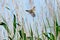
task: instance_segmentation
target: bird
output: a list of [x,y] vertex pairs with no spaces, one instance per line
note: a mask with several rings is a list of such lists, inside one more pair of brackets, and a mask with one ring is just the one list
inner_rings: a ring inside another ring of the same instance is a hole
[[32,9],[28,10],[25,11],[28,12],[30,14],[31,14],[32,17],[35,17],[36,16],[34,10],[35,12],[35,5]]

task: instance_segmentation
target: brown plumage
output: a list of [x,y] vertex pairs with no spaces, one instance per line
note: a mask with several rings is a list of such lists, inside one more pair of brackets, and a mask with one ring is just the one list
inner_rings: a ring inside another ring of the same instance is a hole
[[34,10],[35,12],[35,7],[31,8],[33,9],[27,10],[25,11],[28,12],[34,17],[35,17],[35,13]]

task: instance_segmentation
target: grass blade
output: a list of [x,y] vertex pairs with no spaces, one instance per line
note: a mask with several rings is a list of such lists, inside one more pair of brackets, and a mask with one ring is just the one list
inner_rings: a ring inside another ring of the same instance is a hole
[[55,40],[55,38],[53,34],[51,33],[49,33],[50,37],[51,40]]
[[10,8],[6,7],[5,8],[9,10],[10,10]]
[[0,26],[1,24],[10,35],[10,31],[6,23],[2,22],[1,21]]
[[31,28],[31,40],[33,40],[33,32]]
[[50,37],[47,35],[49,34],[43,33],[48,39],[49,40],[50,40]]
[[58,23],[56,19],[56,38],[58,35]]
[[24,40],[26,40],[26,33],[24,33]]
[[13,15],[14,17],[13,22],[14,30],[14,34],[15,36],[16,28],[16,17],[17,16]]
[[20,37],[23,38],[22,33],[22,32],[23,31],[19,30]]
[[14,40],[9,36],[7,37],[11,40]]

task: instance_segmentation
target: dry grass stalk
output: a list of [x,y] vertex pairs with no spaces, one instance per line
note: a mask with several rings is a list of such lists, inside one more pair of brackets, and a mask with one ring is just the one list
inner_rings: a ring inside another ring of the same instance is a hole
[[49,1],[49,2],[48,4],[47,0],[46,1],[46,4],[49,10],[50,15],[52,16],[53,20],[56,20],[56,18],[54,10],[51,2],[53,1]]
[[30,7],[32,8],[33,6],[33,0],[29,0]]
[[2,4],[2,12],[4,9],[4,7],[6,0],[4,0]]
[[[57,8],[58,18],[59,21],[57,22],[60,22],[60,1],[58,0],[56,0],[57,4]],[[58,35],[58,40],[60,39],[60,31]]]
[[20,17],[19,12],[19,7],[17,3],[18,2],[16,2],[13,0],[12,1],[15,8],[17,19],[18,22],[20,22],[19,18],[20,19],[19,15]]
[[[58,20],[60,20],[60,1],[59,0],[56,0],[57,3],[57,13],[58,13]],[[60,21],[59,22],[60,22]]]

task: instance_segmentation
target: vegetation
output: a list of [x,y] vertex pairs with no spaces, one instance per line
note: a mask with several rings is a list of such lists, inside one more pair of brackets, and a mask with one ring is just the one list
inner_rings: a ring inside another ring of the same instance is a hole
[[[48,26],[46,26],[45,22],[44,22],[44,19],[43,19],[43,12],[44,12],[43,10],[44,10],[42,6],[41,13],[42,13],[42,17],[41,17],[43,20],[42,21],[43,21],[44,28],[42,27],[43,29],[42,29],[42,37],[40,37],[41,35],[40,36],[38,31],[38,23],[36,25],[33,25],[33,28],[35,26],[36,30],[37,37],[33,35],[35,35],[32,28],[31,25],[30,26],[28,26],[28,24],[27,24],[27,27],[30,27],[30,29],[29,29],[29,34],[30,36],[27,36],[27,33],[26,34],[24,28],[25,26],[24,26],[25,24],[24,24],[25,22],[24,22],[24,18],[22,17],[22,24],[16,21],[19,21],[18,12],[15,10],[16,11],[16,15],[15,14],[13,14],[13,22],[12,23],[13,23],[13,27],[12,28],[14,29],[12,31],[13,31],[13,36],[10,30],[7,21],[2,16],[3,22],[0,22],[0,25],[2,25],[5,29],[7,31],[8,34],[7,35],[8,35],[8,40],[59,40],[59,38],[58,38],[60,34],[59,34],[60,33],[60,25],[58,25],[58,21],[57,21],[57,18],[55,14],[56,13],[52,5],[52,3],[50,3],[48,4],[47,0],[44,1],[46,2],[46,5],[48,9],[54,24],[53,24],[53,30],[51,30],[51,25],[50,24],[51,22],[50,23],[48,17],[47,17],[47,13],[45,13],[46,14],[46,21],[47,21]],[[35,10],[32,9],[31,10],[26,10],[29,14],[31,14],[33,18],[33,23],[35,24],[35,22],[34,22],[34,17],[37,16],[35,15],[35,12],[34,12]],[[15,4],[16,8],[18,11],[19,8],[16,2],[16,5]],[[47,32],[47,27],[49,27],[50,28],[50,30],[49,30],[50,32]],[[21,29],[18,30],[17,28],[17,26],[20,27]],[[32,5],[32,3],[31,0],[30,0],[30,3]],[[10,11],[10,8],[6,7]],[[59,5],[58,5],[58,9],[60,8]],[[58,4],[59,4],[58,1],[56,0]],[[39,20],[38,20],[39,24],[40,24]],[[58,14],[59,10],[57,11]],[[54,30],[54,32],[52,32]],[[35,8],[35,5],[34,8]],[[39,19],[39,17],[38,18]],[[14,1],[14,0],[13,0]],[[14,2],[13,2],[14,3]],[[4,5],[3,6],[4,6]],[[12,13],[12,12],[11,12]],[[34,14],[33,13],[34,13]],[[20,16],[20,15],[19,15]],[[34,15],[35,15],[35,16]],[[11,35],[12,35],[12,36]],[[18,36],[19,35],[19,36]]]
[[[10,40],[14,40],[15,35],[16,36],[16,30],[18,30],[16,28],[17,23],[16,23],[16,16],[15,15],[13,15],[14,16],[14,19],[13,19],[13,29],[14,29],[14,32],[13,32],[14,34],[13,37],[10,36],[11,35],[10,29],[8,27],[7,23],[6,23],[6,20],[4,20],[4,18],[3,18],[4,22],[0,22],[0,25],[2,25],[6,30],[8,34],[8,37]],[[55,32],[56,32],[56,34],[54,34],[50,32],[50,33],[47,33],[47,32],[43,33],[44,36],[47,37],[48,40],[57,40],[57,38],[60,31],[60,26],[58,24],[57,20],[56,21],[54,21],[54,25],[57,26],[55,27]],[[32,31],[32,28],[30,28],[31,30],[30,30],[30,37],[28,37],[26,36],[26,33],[24,33],[24,29],[23,29],[23,26],[22,29],[17,32],[17,33],[19,33],[20,37],[19,37],[19,40],[34,40],[34,37],[33,37],[33,31]],[[43,40],[40,38],[37,30],[37,35],[39,36],[36,38],[36,40]],[[47,19],[48,20],[48,19]],[[49,21],[48,22],[49,22]],[[50,25],[50,24],[49,24]]]

